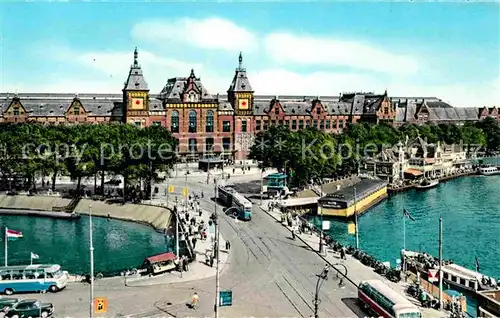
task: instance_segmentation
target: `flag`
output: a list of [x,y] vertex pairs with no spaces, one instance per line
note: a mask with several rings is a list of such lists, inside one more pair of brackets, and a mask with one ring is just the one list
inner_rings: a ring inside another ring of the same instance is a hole
[[480,265],[477,255],[475,258],[476,268],[476,272],[479,272],[480,270]]
[[32,252],[31,253],[31,259],[39,259],[39,255]]
[[403,209],[404,217],[406,217],[411,220],[414,221],[415,221],[415,220],[411,214],[405,209]]
[[8,240],[14,240],[23,237],[22,232],[20,232],[6,228],[6,236]]

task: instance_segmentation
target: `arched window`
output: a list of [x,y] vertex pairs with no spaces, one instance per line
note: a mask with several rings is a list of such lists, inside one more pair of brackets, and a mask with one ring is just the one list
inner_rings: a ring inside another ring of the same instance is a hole
[[78,104],[75,104],[73,107],[73,115],[78,116],[80,113],[80,108]]
[[14,116],[19,116],[20,114],[20,107],[18,106],[14,106],[13,108],[13,112]]
[[174,133],[178,133],[179,131],[179,115],[178,111],[174,110],[171,114],[171,132]]
[[197,129],[197,115],[196,111],[192,110],[189,113],[189,133],[195,133]]
[[210,132],[210,133],[214,132],[214,115],[213,111],[209,110],[206,114],[206,132]]

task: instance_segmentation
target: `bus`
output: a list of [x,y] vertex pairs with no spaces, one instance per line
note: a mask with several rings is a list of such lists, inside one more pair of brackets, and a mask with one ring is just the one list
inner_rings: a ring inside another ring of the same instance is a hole
[[62,271],[60,265],[48,265],[36,264],[34,265],[14,266],[0,267],[0,291],[7,295],[11,295],[16,292],[44,292],[48,291],[52,292],[56,292],[65,288],[68,281],[68,272]]
[[358,298],[370,312],[384,318],[422,318],[422,314],[419,308],[402,295],[391,288],[380,280],[368,280],[360,283],[358,287]]
[[235,214],[236,217],[242,220],[250,220],[252,216],[252,203],[248,200],[242,195],[236,192],[234,192],[232,196],[232,207],[236,209],[237,211]]
[[232,188],[223,186],[218,186],[218,187],[217,191],[218,195],[217,199],[221,202],[226,206],[228,207],[232,206],[233,193],[236,191]]

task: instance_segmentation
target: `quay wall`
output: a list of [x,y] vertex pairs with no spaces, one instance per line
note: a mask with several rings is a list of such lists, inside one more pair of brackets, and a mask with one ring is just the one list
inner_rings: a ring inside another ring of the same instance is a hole
[[109,204],[105,202],[86,199],[82,199],[75,209],[75,212],[82,214],[89,214],[89,206],[93,207],[91,210],[93,216],[108,217],[115,219],[140,223],[150,225],[158,231],[163,231],[169,227],[172,216],[171,211],[163,207],[149,205],[131,204]]
[[0,209],[24,209],[29,210],[48,211],[52,211],[52,207],[59,206],[68,206],[72,199],[67,199],[56,196],[38,196],[16,195],[0,195]]
[[346,208],[342,209],[325,208],[321,208],[321,212],[320,213],[324,215],[331,216],[347,218],[354,216],[355,208],[359,215],[366,211],[373,206],[383,200],[387,197],[387,187],[383,187],[361,200],[358,200],[355,205],[353,204]]
[[[140,223],[152,226],[155,230],[163,232],[170,224],[172,218],[172,214],[169,209],[162,207],[149,205],[131,204],[110,204],[100,201],[96,201],[88,199],[82,199],[76,207],[74,211],[80,214],[88,214],[90,204],[92,207],[92,216],[107,217],[115,219]],[[72,200],[50,196],[32,196],[18,195],[14,196],[0,195],[0,214],[11,215],[25,215],[51,217],[58,218],[69,213],[57,212],[53,212],[52,208],[56,206],[67,206]]]

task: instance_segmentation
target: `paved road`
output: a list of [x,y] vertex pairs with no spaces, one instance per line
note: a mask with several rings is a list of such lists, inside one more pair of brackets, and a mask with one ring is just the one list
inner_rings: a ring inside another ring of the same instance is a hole
[[[220,283],[221,290],[229,289],[233,291],[233,306],[220,308],[221,317],[251,316],[284,317],[310,317],[313,313],[313,295],[317,278],[315,275],[321,271],[324,265],[320,257],[297,241],[291,241],[289,231],[255,206],[253,220],[249,222],[236,221],[229,216],[221,216],[221,224],[222,234],[232,243],[228,265],[221,276]],[[213,315],[213,307],[215,295],[215,278],[173,285],[158,285],[142,287],[125,287],[121,278],[96,281],[95,297],[108,297],[108,313],[98,317],[163,317],[167,316],[180,317],[192,316],[196,317]],[[356,291],[353,286],[338,288],[338,281],[332,276],[323,284],[320,308],[320,317],[363,317],[355,305]],[[65,290],[56,294],[30,295],[25,296],[53,302],[56,307],[56,317],[89,317],[88,310],[89,285],[72,284]],[[215,204],[209,199],[209,193],[213,193],[213,186],[193,179],[188,181],[191,188],[204,189],[205,197],[201,204],[203,209],[212,210]],[[195,291],[200,295],[200,307],[195,311],[185,306]],[[184,181],[175,181],[171,183],[182,185]]]

